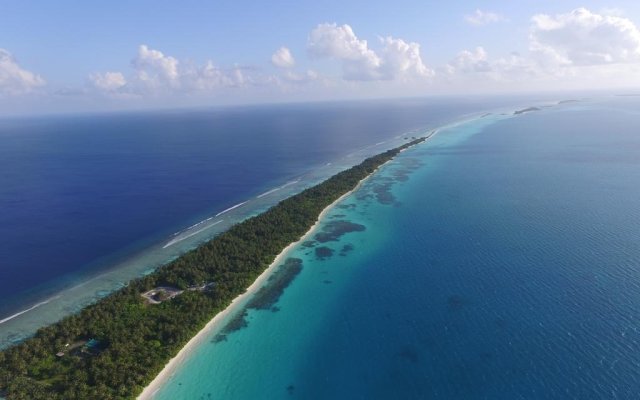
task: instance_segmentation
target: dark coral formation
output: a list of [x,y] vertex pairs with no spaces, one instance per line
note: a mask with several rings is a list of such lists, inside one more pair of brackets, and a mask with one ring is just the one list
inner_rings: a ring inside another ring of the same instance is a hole
[[267,284],[259,289],[247,305],[247,308],[262,310],[267,310],[272,308],[277,302],[285,290],[302,270],[302,260],[298,258],[288,258],[268,280]]
[[315,254],[317,259],[320,260],[324,260],[333,256],[334,252],[334,250],[328,247],[324,246],[315,249]]
[[344,245],[340,251],[340,256],[345,256],[350,252],[354,250],[354,245],[350,243],[349,243],[345,245]]
[[338,220],[332,221],[324,225],[321,232],[315,235],[315,240],[321,243],[325,243],[331,241],[338,241],[340,237],[347,233],[354,232],[360,232],[366,230],[366,227],[363,225],[344,220]]
[[218,335],[214,338],[213,342],[218,342],[226,340],[227,336],[232,333],[248,326],[247,315],[248,309],[263,310],[270,310],[274,312],[281,310],[275,305],[285,290],[302,270],[302,260],[298,258],[288,258],[269,278],[267,284],[259,289],[243,310],[231,319]]

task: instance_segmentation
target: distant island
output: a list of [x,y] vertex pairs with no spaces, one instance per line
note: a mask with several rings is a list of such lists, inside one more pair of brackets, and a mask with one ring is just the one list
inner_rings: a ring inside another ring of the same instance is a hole
[[537,107],[529,107],[523,109],[514,111],[514,115],[517,115],[529,112],[538,111],[541,109]]
[[[132,281],[120,290],[87,307],[77,314],[69,316],[54,324],[38,330],[35,336],[0,353],[0,395],[8,399],[59,400],[88,399],[134,399],[194,335],[252,284],[288,245],[300,239],[316,222],[321,212],[402,151],[427,139],[421,137],[365,160],[360,164],[337,174],[323,182],[283,201],[260,215],[248,219],[148,275]],[[295,260],[287,260],[275,294],[262,292],[254,302],[269,303],[296,270]]]

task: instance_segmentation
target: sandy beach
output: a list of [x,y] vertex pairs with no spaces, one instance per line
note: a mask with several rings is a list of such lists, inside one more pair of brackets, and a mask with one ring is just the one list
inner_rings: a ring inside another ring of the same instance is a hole
[[219,313],[205,325],[205,327],[201,330],[167,363],[163,369],[154,379],[142,392],[137,398],[139,400],[151,400],[169,378],[175,373],[194,350],[214,332],[221,327],[221,323],[229,314],[240,310],[256,291],[260,289],[279,265],[281,265],[290,250],[300,243],[308,239],[313,233],[325,216],[327,212],[346,197],[354,192],[381,167],[387,163],[384,163],[373,172],[361,180],[353,189],[339,197],[339,198],[322,210],[313,226],[297,241],[290,244],[282,250],[269,266],[247,289],[244,293],[238,296],[232,301],[228,307]]

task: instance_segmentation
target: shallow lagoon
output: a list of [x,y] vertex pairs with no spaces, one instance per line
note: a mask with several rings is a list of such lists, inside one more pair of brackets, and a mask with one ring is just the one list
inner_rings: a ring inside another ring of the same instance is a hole
[[319,243],[301,244],[288,255],[301,260],[302,269],[268,309],[246,309],[245,326],[228,334],[223,341],[212,338],[200,347],[156,395],[158,399],[187,398],[249,399],[254,398],[465,398],[632,398],[640,389],[639,299],[640,237],[640,171],[637,99],[610,99],[606,101],[562,105],[518,116],[496,115],[441,131],[429,142],[398,157],[326,215],[316,234],[340,221],[363,226]]

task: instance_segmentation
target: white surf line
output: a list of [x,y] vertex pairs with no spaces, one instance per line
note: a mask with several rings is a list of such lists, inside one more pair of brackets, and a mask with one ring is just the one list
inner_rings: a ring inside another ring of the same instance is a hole
[[383,142],[379,142],[374,145],[375,146],[377,146],[385,143],[385,141],[381,141]]
[[195,228],[200,225],[206,222],[207,222],[208,219],[196,223],[186,228],[176,232],[171,236],[177,236],[185,232]]
[[187,230],[194,228],[214,218],[215,217],[209,217],[191,226],[186,229]]
[[215,217],[217,217],[223,214],[239,207],[247,203],[249,201],[246,201],[242,202],[226,209],[216,214]]
[[207,222],[211,220],[216,217],[209,217],[186,228],[176,232],[172,234],[173,237],[177,236],[194,228]]
[[281,189],[278,187],[263,193],[257,196],[257,198],[261,198],[268,195],[273,193]]
[[15,318],[37,308],[50,302],[51,301],[61,297],[61,295],[58,295],[38,303],[31,307],[27,309],[0,320],[0,324],[2,324]]
[[282,188],[283,188],[294,184],[299,182],[301,180],[299,179],[291,181],[290,181],[279,187]]
[[[301,180],[299,179],[291,181],[290,181],[280,186],[268,191],[261,194],[256,197],[257,198],[261,198],[268,195],[273,193],[286,187],[297,183]],[[226,210],[222,212],[225,212],[229,210]],[[241,203],[240,205],[244,204],[245,203]]]
[[185,236],[178,238],[172,240],[163,246],[163,249],[180,242],[186,239],[204,231],[224,221],[225,220],[220,220],[210,225],[200,229],[194,232],[192,232]]

